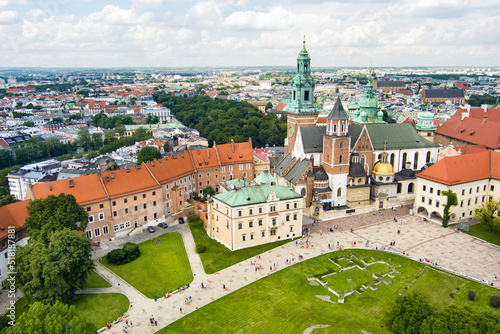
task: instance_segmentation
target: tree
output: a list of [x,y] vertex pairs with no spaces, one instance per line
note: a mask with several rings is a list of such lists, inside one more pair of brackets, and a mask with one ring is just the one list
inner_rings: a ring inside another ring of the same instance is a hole
[[23,124],[23,126],[32,127],[34,127],[34,122],[32,121],[25,121]]
[[483,312],[477,311],[467,306],[465,307],[457,307],[455,304],[442,310],[427,318],[423,323],[420,329],[421,333],[437,334],[446,333],[466,333],[470,334],[489,333],[498,333],[499,329],[500,319],[497,315],[490,312]]
[[92,133],[92,145],[93,149],[99,149],[103,144],[102,134],[98,132],[94,132],[96,133]]
[[395,304],[386,316],[386,324],[392,332],[399,333],[415,334],[419,333],[423,322],[434,313],[434,311],[421,294],[415,293],[407,295],[399,296],[396,300]]
[[18,248],[16,252],[16,268],[17,274],[16,281],[29,302],[39,301],[52,304],[58,301],[69,302],[74,296],[75,291],[85,289],[87,285],[87,279],[95,265],[91,258],[92,249],[91,240],[65,227],[63,230],[52,233],[48,244],[38,240],[30,240],[26,246]]
[[79,147],[82,147],[86,152],[91,146],[91,136],[88,129],[86,128],[80,128],[78,132],[77,142]]
[[106,131],[104,134],[105,140],[105,144],[107,144],[117,139],[115,137],[115,132],[113,131]]
[[455,193],[451,190],[447,191],[443,191],[440,193],[444,196],[447,196],[447,203],[442,205],[445,207],[442,222],[442,226],[447,228],[448,224],[450,215],[449,213],[450,207],[455,206],[459,205],[458,204],[457,194]]
[[156,159],[160,159],[161,158],[161,154],[159,150],[155,147],[149,146],[144,146],[140,151],[137,157],[137,165],[139,165],[143,163],[144,162],[152,161]]
[[17,202],[19,201],[14,197],[15,196],[9,194],[1,199],[0,200],[0,207]]
[[500,209],[500,203],[494,199],[486,203],[480,208],[475,209],[475,213],[474,215],[475,219],[479,221],[483,224],[487,226],[490,232],[494,231],[493,230],[493,226],[500,224],[500,218],[496,214]]
[[120,137],[123,137],[124,133],[125,135],[126,130],[125,126],[122,125],[117,127],[116,126],[115,131],[118,135],[119,134]]
[[38,302],[34,302],[28,310],[20,315],[16,321],[14,326],[9,326],[4,333],[9,334],[44,334],[61,333],[76,334],[80,333],[85,334],[92,334],[96,332],[95,326],[91,323],[77,315],[75,306],[70,306],[57,302],[53,305],[49,305]]
[[84,208],[79,205],[73,195],[60,194],[58,197],[51,195],[43,199],[36,199],[29,203],[27,208],[28,216],[25,223],[27,234],[32,239],[41,241],[47,244],[53,232],[67,228],[78,231],[85,231],[88,221],[88,215]]
[[203,194],[205,198],[209,196],[211,196],[215,195],[215,191],[213,187],[209,185],[210,186],[205,187],[202,191]]
[[265,107],[265,109],[266,111],[273,108],[273,106],[272,102],[268,102]]
[[170,146],[168,140],[167,143],[166,141],[163,147],[164,149],[164,152],[168,152],[170,150]]
[[159,117],[157,115],[153,116],[151,115],[153,114],[148,114],[146,122],[148,124],[157,124],[159,121]]
[[389,116],[387,111],[386,110],[382,110],[383,114],[383,121],[387,123],[395,123],[397,122],[394,118]]

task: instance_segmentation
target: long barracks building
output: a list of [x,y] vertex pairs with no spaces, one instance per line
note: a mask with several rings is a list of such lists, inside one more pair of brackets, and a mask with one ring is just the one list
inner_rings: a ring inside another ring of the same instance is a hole
[[89,216],[89,223],[86,230],[86,236],[95,242],[126,234],[143,225],[154,225],[165,220],[171,214],[177,212],[184,208],[194,192],[201,193],[205,187],[211,186],[218,192],[219,182],[239,178],[253,180],[254,172],[251,141],[237,144],[232,141],[230,144],[215,145],[211,148],[189,151],[146,163],[139,166],[51,182],[33,185],[28,191],[27,197],[31,199],[40,199],[51,195],[72,194],[80,205],[85,208]]

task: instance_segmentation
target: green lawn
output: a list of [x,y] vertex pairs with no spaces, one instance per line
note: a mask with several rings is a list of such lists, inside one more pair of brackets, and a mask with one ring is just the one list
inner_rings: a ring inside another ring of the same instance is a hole
[[129,301],[127,297],[121,294],[111,293],[107,293],[103,294],[77,294],[75,299],[68,304],[75,306],[78,314],[92,323],[99,329],[105,326],[108,322],[112,323],[112,321],[123,315],[129,309]]
[[328,284],[328,286],[340,292],[346,292],[352,290],[357,287],[375,280],[370,274],[356,267],[324,278],[324,279]]
[[[338,300],[322,286],[313,286],[307,281],[307,277],[323,273],[338,267],[327,259],[333,254],[327,254],[310,260],[304,261],[266,277],[226,296],[186,316],[160,331],[160,333],[301,333],[308,327],[320,324],[333,326],[312,333],[359,333],[363,330],[372,334],[389,332],[384,327],[383,319],[386,313],[392,306],[397,296],[404,291],[423,269],[424,264],[394,254],[365,250],[348,250],[340,252],[334,252],[335,256],[355,254],[359,258],[368,258],[373,256],[376,260],[384,261],[394,266],[401,266],[391,284],[379,284],[376,291],[367,290],[361,295],[356,293],[346,298],[345,304],[329,303],[319,299],[316,295],[330,295],[334,301]],[[487,309],[497,313],[489,305],[489,295],[498,294],[498,290],[459,278],[458,282],[463,280],[466,286],[460,289],[453,299],[455,305],[469,305],[478,309]],[[443,284],[432,284],[439,281],[441,273],[428,270],[431,275],[423,275],[416,280],[424,288],[427,281],[433,286],[428,289],[430,293],[434,292],[446,297],[450,290],[443,285],[456,282],[448,276],[442,276]],[[468,289],[475,289],[479,298],[473,302],[467,300]],[[452,304],[445,299],[443,306]]]
[[177,233],[166,233],[156,238],[140,243],[139,248],[142,256],[127,264],[118,266],[108,264],[106,258],[102,257],[99,261],[149,298],[159,297],[193,281],[193,277],[181,234]]
[[200,218],[199,222],[189,223],[189,224],[194,240],[196,244],[205,244],[207,247],[207,251],[199,255],[203,264],[205,272],[208,274],[212,274],[235,264],[263,253],[269,250],[280,246],[292,240],[284,240],[266,244],[233,251],[230,250],[220,243],[208,236],[203,226],[203,222]]
[[390,270],[391,268],[391,267],[384,263],[378,263],[367,266],[366,268],[369,272],[376,275]]
[[86,288],[107,288],[113,286],[94,271],[92,271],[92,272],[87,279],[87,283],[88,287]]
[[497,245],[500,246],[500,226],[494,226],[492,232],[489,232],[488,228],[483,224],[475,224],[477,225],[470,226],[469,234],[476,237]]

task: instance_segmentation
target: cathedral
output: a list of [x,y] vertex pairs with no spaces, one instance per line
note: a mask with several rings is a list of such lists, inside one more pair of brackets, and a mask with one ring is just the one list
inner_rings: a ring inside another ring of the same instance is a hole
[[[310,208],[311,213],[324,219],[348,213],[371,211],[375,209],[382,209],[403,204],[409,204],[414,200],[415,186],[415,174],[436,160],[439,146],[421,136],[411,124],[388,124],[383,121],[383,114],[379,107],[376,93],[373,89],[373,78],[369,79],[364,93],[358,103],[353,119],[349,118],[339,96],[332,110],[326,111],[315,100],[315,81],[311,71],[311,59],[304,42],[298,55],[296,71],[291,83],[291,92],[286,110],[288,134],[285,143],[285,152],[284,156],[271,159],[271,167],[278,184],[292,188],[305,198],[305,207]],[[326,117],[326,125],[317,119]]]

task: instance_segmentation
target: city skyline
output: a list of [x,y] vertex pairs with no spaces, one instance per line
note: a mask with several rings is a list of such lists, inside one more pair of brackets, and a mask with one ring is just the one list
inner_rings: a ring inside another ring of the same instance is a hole
[[394,2],[381,0],[348,2],[344,0],[336,1],[318,1],[280,0],[267,3],[260,1],[169,1],[161,0],[99,1],[48,0],[33,3],[25,0],[0,0],[0,34],[3,46],[0,56],[1,67],[187,67],[286,66],[294,63],[304,37],[315,67],[357,66],[361,67],[440,66],[494,67],[499,65],[497,60],[500,47],[495,37],[500,31],[500,9],[494,1],[484,1],[479,4],[471,1],[421,1],[417,3],[408,1]]

